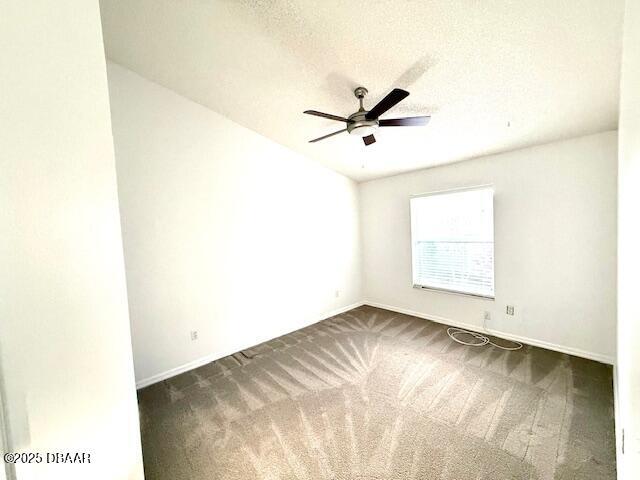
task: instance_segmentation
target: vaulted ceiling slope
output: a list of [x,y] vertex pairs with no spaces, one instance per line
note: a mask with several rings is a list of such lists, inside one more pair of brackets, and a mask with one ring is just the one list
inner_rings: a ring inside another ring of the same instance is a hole
[[[360,181],[541,143],[617,128],[623,0],[420,1],[408,0],[101,0],[106,49],[108,58],[267,137]],[[358,110],[353,90],[361,84],[370,91],[364,105],[370,108],[395,86],[411,92],[410,97],[387,113],[387,117],[432,114],[428,127],[386,128],[377,132],[377,143],[365,148],[361,139],[344,134],[310,145],[308,140],[342,128],[341,123],[301,114],[308,108],[345,116]]]

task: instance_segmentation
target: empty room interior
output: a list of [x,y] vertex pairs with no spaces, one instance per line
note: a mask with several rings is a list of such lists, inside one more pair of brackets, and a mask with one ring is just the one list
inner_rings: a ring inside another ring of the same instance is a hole
[[0,445],[3,457],[0,480],[389,480],[632,480],[640,477],[640,0],[411,1],[211,0],[7,0],[0,11]]

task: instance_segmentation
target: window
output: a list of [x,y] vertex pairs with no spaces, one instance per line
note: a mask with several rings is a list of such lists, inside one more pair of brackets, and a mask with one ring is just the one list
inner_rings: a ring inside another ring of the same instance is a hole
[[410,201],[412,245],[413,279],[414,287],[436,289],[485,297],[494,298],[494,261],[493,188],[479,188],[435,193],[413,197]]

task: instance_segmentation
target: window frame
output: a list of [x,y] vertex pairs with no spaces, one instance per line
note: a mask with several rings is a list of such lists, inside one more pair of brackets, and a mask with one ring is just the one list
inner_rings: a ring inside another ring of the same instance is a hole
[[[464,296],[484,300],[495,301],[497,284],[496,280],[495,255],[496,247],[495,228],[495,207],[496,203],[495,198],[496,194],[494,184],[482,184],[468,187],[460,187],[410,195],[409,200],[410,238],[411,260],[411,284],[414,289]],[[482,190],[489,189],[493,190],[492,201],[493,253],[492,271],[493,275],[493,295],[486,295],[467,292],[459,290],[422,285],[414,283],[415,258],[414,245],[414,219],[411,213],[411,200],[418,198],[427,197],[438,195],[458,193],[469,191]]]

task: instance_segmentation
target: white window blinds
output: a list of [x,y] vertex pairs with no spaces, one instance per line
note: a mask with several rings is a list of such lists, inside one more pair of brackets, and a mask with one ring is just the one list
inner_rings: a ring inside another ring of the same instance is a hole
[[411,220],[413,272],[413,286],[458,292],[492,298],[494,297],[494,261],[493,188],[478,188],[467,190],[437,193],[414,197],[410,200]]

